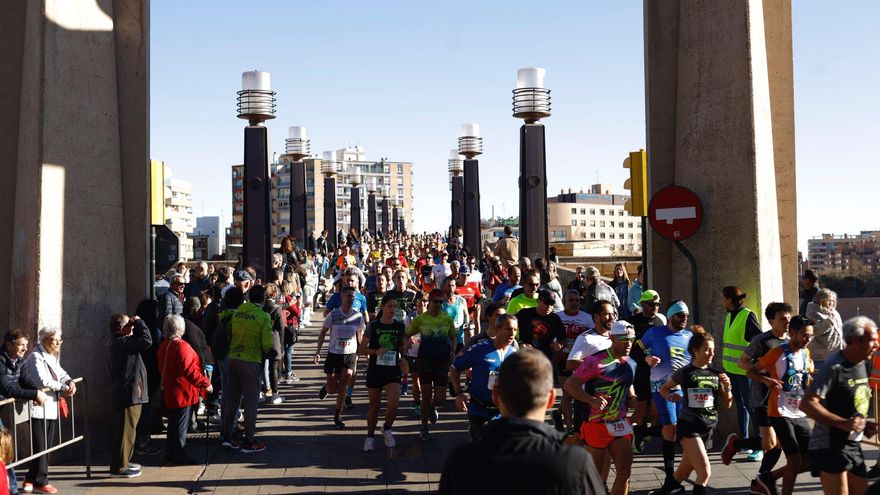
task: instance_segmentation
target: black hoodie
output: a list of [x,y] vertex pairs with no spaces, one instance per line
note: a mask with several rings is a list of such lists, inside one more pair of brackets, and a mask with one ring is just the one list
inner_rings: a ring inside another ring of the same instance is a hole
[[502,418],[488,424],[482,439],[476,442],[456,447],[447,459],[440,482],[440,494],[467,494],[484,495],[488,493],[571,494],[605,495],[605,488],[591,457],[582,446],[562,445],[563,434],[543,423],[523,418]]

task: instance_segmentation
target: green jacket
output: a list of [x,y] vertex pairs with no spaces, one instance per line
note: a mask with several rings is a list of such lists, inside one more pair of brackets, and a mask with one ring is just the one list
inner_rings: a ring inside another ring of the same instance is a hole
[[273,341],[270,317],[261,307],[250,302],[244,302],[237,310],[230,321],[231,337],[229,352],[229,357],[247,362],[262,363],[263,355],[268,353],[272,348]]

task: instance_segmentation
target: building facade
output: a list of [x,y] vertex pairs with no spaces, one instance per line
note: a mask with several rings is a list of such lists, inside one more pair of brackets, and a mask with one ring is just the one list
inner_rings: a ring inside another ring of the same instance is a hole
[[641,217],[630,215],[624,208],[625,203],[630,197],[626,195],[614,194],[609,185],[595,184],[586,192],[561,191],[557,197],[548,197],[548,233],[550,243],[573,243],[581,246],[580,250],[599,251],[619,256],[623,255],[632,256],[641,254]]
[[[369,161],[362,146],[341,149],[334,152],[337,165],[336,183],[337,209],[337,229],[347,233],[351,225],[351,189],[350,178],[357,170],[361,177],[361,225],[364,230],[368,227],[367,215],[368,211],[366,185],[375,179],[379,187],[387,186],[390,192],[390,200],[399,202],[407,231],[413,232],[412,162],[383,160]],[[290,232],[290,169],[288,163],[274,163],[270,165],[271,171],[272,232],[275,243]],[[317,158],[305,158],[304,162],[306,171],[307,231],[318,237],[323,228],[324,208],[324,177],[320,171],[324,160]],[[233,196],[232,221],[227,239],[228,244],[241,244],[243,240],[243,165],[232,165],[232,188]],[[382,226],[381,199],[377,193],[377,225]],[[394,214],[389,209],[389,218]]]
[[164,189],[165,211],[165,224],[179,237],[180,257],[183,262],[193,259],[193,244],[189,236],[195,228],[195,219],[192,206],[192,188],[190,182],[172,178],[170,167],[165,164],[165,185]]
[[208,260],[212,259],[216,256],[223,254],[225,245],[225,229],[221,228],[221,220],[219,216],[196,217],[196,226],[191,236],[193,244],[193,260]]
[[865,273],[876,274],[880,273],[880,229],[871,231],[863,231],[857,235],[842,235],[826,234],[808,239],[808,267],[820,273],[864,274]]

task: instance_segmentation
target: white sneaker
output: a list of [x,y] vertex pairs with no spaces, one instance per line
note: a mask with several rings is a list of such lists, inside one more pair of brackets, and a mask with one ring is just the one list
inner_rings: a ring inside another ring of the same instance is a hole
[[363,449],[364,452],[370,452],[374,451],[374,438],[370,437],[366,437]]
[[274,395],[270,400],[270,404],[275,405],[281,404],[283,402],[283,398],[279,395]]
[[396,441],[391,430],[383,430],[384,443],[387,448],[392,448],[396,447]]

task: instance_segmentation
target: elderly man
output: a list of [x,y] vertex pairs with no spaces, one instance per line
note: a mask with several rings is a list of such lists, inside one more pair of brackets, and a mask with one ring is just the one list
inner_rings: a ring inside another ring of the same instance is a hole
[[504,265],[505,266],[510,266],[515,265],[519,256],[519,240],[513,236],[513,228],[509,225],[504,226],[504,237],[500,238],[496,243],[494,251],[495,255],[499,257]]
[[141,410],[141,406],[149,401],[146,370],[140,354],[152,345],[151,333],[144,322],[137,317],[116,314],[111,317],[109,326],[112,336],[109,346],[110,362],[109,374],[111,381],[111,423],[113,443],[111,449],[110,474],[116,477],[134,478],[141,475],[141,466],[130,461],[134,448],[136,429]]
[[159,304],[157,321],[161,323],[168,315],[181,315],[183,312],[183,303],[185,299],[184,293],[185,285],[185,276],[181,274],[175,274],[171,277],[170,284],[170,289],[159,297]]

